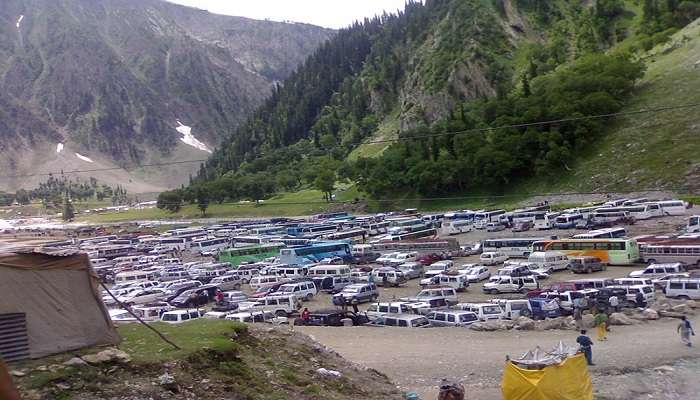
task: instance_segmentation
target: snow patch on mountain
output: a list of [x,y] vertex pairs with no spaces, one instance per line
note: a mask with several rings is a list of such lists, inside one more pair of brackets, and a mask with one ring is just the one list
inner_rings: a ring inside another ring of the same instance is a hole
[[184,125],[177,119],[178,126],[179,125],[176,129],[179,133],[183,135],[183,137],[179,139],[184,143],[188,145],[203,151],[210,153],[213,151],[209,149],[207,145],[197,139],[191,132],[191,127]]
[[80,154],[79,153],[75,153],[76,157],[83,161],[91,163],[95,162],[94,161],[88,157]]
[[62,143],[58,143],[56,149],[56,153],[60,153],[63,149],[64,148],[64,144]]
[[17,21],[16,24],[17,29],[19,29],[22,21],[24,19],[24,15],[20,15],[20,16]]

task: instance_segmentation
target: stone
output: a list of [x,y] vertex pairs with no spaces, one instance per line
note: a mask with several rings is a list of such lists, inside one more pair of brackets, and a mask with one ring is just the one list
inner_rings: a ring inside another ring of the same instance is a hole
[[77,357],[74,357],[64,362],[63,365],[68,366],[72,366],[85,365],[88,363],[82,359]]
[[514,321],[500,320],[494,320],[496,321],[477,322],[469,326],[471,330],[480,331],[495,331],[512,329],[515,325]]
[[632,325],[637,323],[639,322],[622,313],[612,313],[609,318],[609,321],[608,321],[610,325]]
[[669,372],[673,372],[674,370],[674,368],[670,366],[666,365],[665,365],[654,368],[655,372],[656,371],[664,373]]
[[691,310],[691,309],[688,305],[684,304],[680,304],[672,307],[671,310],[674,312],[676,312],[684,314],[688,314]]
[[127,363],[131,361],[130,356],[126,353],[122,351],[115,349],[108,349],[97,353],[83,356],[82,359],[86,362],[90,364],[99,364],[113,362],[123,363]]
[[648,308],[644,310],[643,310],[641,314],[644,317],[648,320],[655,320],[659,319],[659,315],[657,311],[656,311],[652,309]]
[[594,323],[595,317],[591,314],[584,314],[581,318],[581,324],[583,328],[583,329],[587,329],[593,326],[593,321]]
[[340,378],[342,375],[339,371],[331,370],[324,368],[320,368],[316,370],[316,373],[323,376],[333,378]]
[[40,372],[44,372],[48,371],[48,367],[46,366],[40,366],[35,369],[35,370]]
[[26,373],[22,371],[18,370],[13,370],[9,373],[14,377],[22,377],[26,376]]
[[522,316],[516,320],[516,323],[515,328],[519,330],[534,330],[536,325],[535,321],[529,318]]
[[64,383],[59,383],[55,385],[58,389],[63,390],[70,390],[71,388],[72,387],[68,384]]
[[174,376],[166,372],[165,373],[161,375],[158,377],[158,381],[159,385],[168,390],[173,392],[177,392],[179,391],[179,387],[176,380]]
[[694,300],[689,300],[684,303],[689,307],[693,309],[698,308],[699,304]]
[[548,318],[544,320],[538,321],[537,320],[536,327],[537,330],[544,330],[561,329],[566,327],[566,319],[563,317],[557,317],[555,318]]
[[680,318],[685,315],[677,312],[669,311],[662,310],[657,312],[660,317],[669,318]]

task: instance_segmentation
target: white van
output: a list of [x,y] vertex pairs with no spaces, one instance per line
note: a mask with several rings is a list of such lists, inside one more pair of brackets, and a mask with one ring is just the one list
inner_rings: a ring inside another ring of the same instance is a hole
[[514,277],[510,276],[499,276],[496,281],[485,283],[482,288],[483,292],[488,294],[505,293],[518,293],[516,292],[526,293],[530,290],[538,289],[539,285],[535,277],[531,276]]
[[368,324],[368,325],[379,326],[403,327],[412,328],[420,328],[429,327],[430,323],[427,318],[421,315],[409,314],[398,314],[394,315],[388,315],[379,317]]
[[403,301],[420,302],[427,299],[438,297],[444,297],[449,304],[458,304],[458,297],[457,293],[455,289],[450,287],[441,287],[439,288],[427,288],[420,291],[415,297],[402,298],[399,300]]
[[472,312],[476,314],[480,321],[485,321],[497,319],[501,319],[505,316],[503,310],[498,304],[490,303],[460,303],[456,305],[457,310],[458,309]]
[[570,264],[567,256],[565,253],[556,251],[547,251],[545,252],[533,252],[528,257],[528,262],[533,263],[538,265],[540,270],[546,273],[550,274],[553,272],[569,269]]
[[379,286],[384,286],[384,282],[386,278],[386,286],[393,286],[397,287],[402,284],[406,282],[406,278],[402,272],[390,267],[383,267],[376,269],[372,270],[370,274],[375,284]]
[[232,275],[226,275],[224,276],[220,276],[212,279],[208,284],[215,285],[222,291],[238,290],[242,284],[242,280],[238,276]]
[[400,253],[393,258],[393,259],[388,262],[389,265],[398,265],[409,262],[413,262],[418,260],[418,253],[416,252],[409,252],[405,253]]
[[650,278],[646,278],[638,277],[634,278],[630,277],[631,278],[617,278],[613,279],[614,284],[619,285],[627,286],[636,285],[653,285],[653,280]]
[[695,215],[693,216],[692,216],[688,219],[687,230],[688,233],[699,233],[700,231],[700,217],[699,215]]
[[308,273],[308,266],[276,266],[275,269],[276,274],[287,278],[292,279],[304,278]]
[[243,302],[239,303],[239,311],[243,312],[264,311],[272,311],[277,316],[285,317],[297,311],[299,307],[299,303],[297,302],[297,298],[293,295],[286,295],[282,296],[270,296],[259,299],[253,302]]
[[411,302],[392,302],[390,303],[373,303],[369,305],[366,314],[369,320],[373,320],[379,317],[384,316],[390,314],[402,314],[411,312]]
[[655,300],[655,291],[653,285],[627,285],[629,286],[621,285],[617,285],[615,286],[609,286],[609,288],[621,288],[627,290],[627,300],[631,303],[636,303],[636,295],[641,292],[647,302]]
[[670,298],[689,299],[700,300],[700,279],[696,278],[687,278],[685,279],[671,279],[666,282],[666,285],[663,290],[666,296]]
[[161,321],[166,323],[173,324],[177,324],[193,319],[198,319],[204,315],[204,311],[197,309],[191,309],[187,310],[180,310],[170,311],[163,313],[161,317]]
[[281,285],[275,293],[275,295],[295,295],[296,297],[305,301],[310,301],[317,293],[317,289],[313,281],[301,281],[303,282],[288,283]]
[[320,265],[309,268],[307,277],[324,277],[329,276],[350,277],[351,271],[349,267],[345,265]]
[[265,285],[274,284],[279,282],[286,281],[286,279],[282,277],[275,275],[259,275],[251,278],[249,282],[250,288],[255,291],[260,287]]
[[686,214],[688,205],[685,201],[679,200],[664,200],[656,202],[661,208],[664,215],[671,216],[678,216]]
[[451,273],[449,274],[441,274],[428,278],[424,279],[420,281],[421,286],[435,285],[439,285],[442,287],[449,287],[453,288],[457,291],[463,291],[467,289],[469,285],[469,278],[466,274],[460,273],[455,274]]
[[685,269],[681,263],[670,263],[666,264],[651,264],[643,270],[639,270],[633,271],[629,273],[629,277],[634,278],[657,278],[669,274],[681,273],[686,272]]
[[155,272],[139,271],[124,271],[116,274],[114,283],[116,284],[133,283],[131,284],[153,280],[159,275]]
[[490,266],[500,264],[504,262],[508,259],[508,256],[501,252],[485,252],[480,255],[480,263],[484,265]]

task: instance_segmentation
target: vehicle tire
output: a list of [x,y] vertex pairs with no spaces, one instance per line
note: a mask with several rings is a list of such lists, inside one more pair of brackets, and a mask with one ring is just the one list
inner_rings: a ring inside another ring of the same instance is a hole
[[313,298],[314,297],[312,293],[308,293],[305,297],[306,302],[307,301],[311,301]]
[[532,314],[529,309],[525,309],[520,312],[520,316],[527,317],[527,318],[531,318],[532,316]]
[[234,290],[240,290],[241,286],[241,283],[237,283],[239,284],[234,285]]
[[676,297],[679,299],[682,300],[686,301],[691,299],[687,296],[685,295],[681,295]]
[[586,272],[587,274],[591,274],[593,271],[591,267],[589,267],[591,266],[587,267]]
[[276,316],[281,317],[287,317],[288,315],[288,313],[286,311],[282,310],[277,310],[275,313]]

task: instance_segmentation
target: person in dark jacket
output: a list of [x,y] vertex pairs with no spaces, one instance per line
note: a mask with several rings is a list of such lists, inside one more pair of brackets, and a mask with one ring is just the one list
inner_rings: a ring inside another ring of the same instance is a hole
[[642,308],[646,308],[647,305],[646,300],[644,296],[640,290],[636,295],[635,297],[635,301],[638,307]]
[[580,334],[576,340],[576,341],[580,346],[580,348],[587,360],[587,364],[591,366],[595,365],[592,361],[592,347],[593,343],[591,339],[586,335],[587,331],[585,329],[580,331]]

